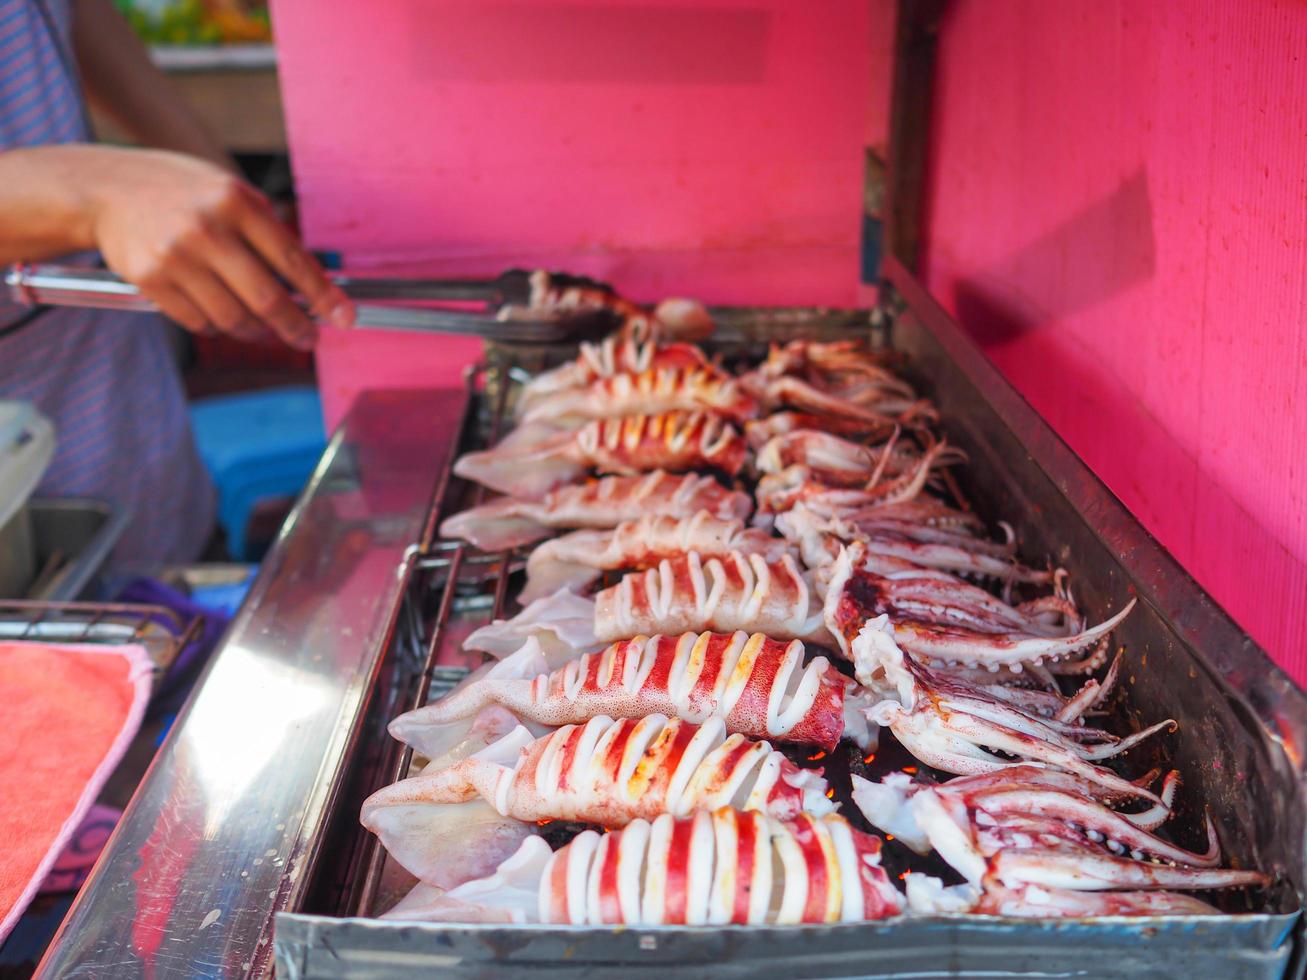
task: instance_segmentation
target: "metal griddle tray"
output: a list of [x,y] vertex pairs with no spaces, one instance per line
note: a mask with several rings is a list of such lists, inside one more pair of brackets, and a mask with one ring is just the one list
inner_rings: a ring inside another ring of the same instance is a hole
[[[1229,862],[1258,867],[1278,876],[1277,886],[1248,900],[1234,892],[1221,899],[1232,913],[1222,917],[1117,917],[1059,921],[952,915],[831,926],[619,928],[405,924],[364,917],[387,909],[407,881],[356,823],[361,798],[406,771],[408,759],[383,734],[389,716],[448,690],[459,674],[431,665],[455,649],[467,630],[503,612],[515,555],[490,556],[433,538],[438,519],[475,499],[475,492],[445,475],[422,541],[427,575],[414,581],[364,738],[373,748],[353,766],[302,908],[276,916],[277,974],[283,978],[391,978],[436,971],[450,978],[628,976],[796,977],[1069,976],[1269,978],[1302,974],[1300,904],[1304,879],[1303,761],[1296,747],[1307,744],[1307,698],[1183,571],[996,372],[905,270],[891,265],[892,341],[908,359],[910,378],[940,406],[948,438],[971,456],[964,490],[981,514],[1013,521],[1028,556],[1047,556],[1070,569],[1084,609],[1118,608],[1133,595],[1142,601],[1114,637],[1129,654],[1114,726],[1122,731],[1165,713],[1180,721],[1180,733],[1129,754],[1131,772],[1164,763],[1182,770],[1181,808],[1172,828],[1182,843],[1196,844],[1202,803],[1210,805]],[[492,441],[509,392],[497,371],[469,396],[458,452]],[[806,333],[802,316],[763,316],[769,340],[779,322]]]

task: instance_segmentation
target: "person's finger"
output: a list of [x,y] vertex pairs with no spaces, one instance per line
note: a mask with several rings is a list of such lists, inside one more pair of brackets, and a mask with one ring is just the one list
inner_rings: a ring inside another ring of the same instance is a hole
[[255,342],[266,340],[269,334],[224,283],[213,273],[201,265],[191,264],[175,270],[174,283],[201,311],[209,323],[223,333],[247,342]]
[[190,332],[199,335],[211,335],[215,330],[198,306],[189,299],[181,290],[166,282],[155,282],[150,284],[139,286],[142,295],[153,302],[164,315]]
[[354,308],[343,292],[329,280],[317,262],[263,201],[259,200],[243,212],[240,224],[241,233],[254,249],[267,261],[269,265],[306,299],[313,314],[337,326],[348,327],[354,323]]
[[224,232],[213,232],[205,257],[208,265],[250,312],[290,345],[300,349],[311,349],[317,338],[317,328],[264,263],[239,240]]

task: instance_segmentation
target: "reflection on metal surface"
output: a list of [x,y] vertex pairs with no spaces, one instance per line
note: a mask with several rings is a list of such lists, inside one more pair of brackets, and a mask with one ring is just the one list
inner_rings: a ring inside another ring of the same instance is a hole
[[407,551],[418,536],[462,392],[382,392],[364,396],[336,435],[268,558],[244,608],[179,719],[41,966],[41,976],[122,977],[233,977],[264,974],[270,967],[272,915],[294,905],[314,859],[325,814],[390,633],[407,578]]
[[[579,977],[620,977],[638,980],[710,976],[716,980],[790,980],[795,977],[919,980],[928,977],[1050,978],[1071,977],[1156,978],[1160,976],[1244,980],[1282,976],[1290,952],[1289,933],[1295,916],[1188,919],[1162,917],[1101,919],[1092,921],[1029,921],[953,915],[836,926],[597,928],[582,927],[416,926],[385,921],[290,915],[281,917],[277,932],[279,980],[390,980],[401,977],[438,976],[444,980],[528,978],[532,980],[574,980]],[[1231,958],[1232,944],[1243,952]]]
[[222,706],[240,704],[242,712],[254,717],[276,715],[288,730],[309,722],[329,707],[333,694],[328,679],[293,666],[263,660],[257,652],[234,645],[226,653],[229,669],[209,679],[207,704],[215,706],[214,710],[194,712],[190,718],[188,736],[199,790],[206,802],[202,832],[205,840],[216,840],[233,815],[232,808],[244,800],[253,786],[268,779],[283,747],[267,738],[261,726],[237,724]]

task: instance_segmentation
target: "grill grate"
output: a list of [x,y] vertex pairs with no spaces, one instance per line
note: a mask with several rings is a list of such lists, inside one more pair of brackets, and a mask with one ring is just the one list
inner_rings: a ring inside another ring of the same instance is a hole
[[[278,965],[321,977],[396,976],[435,969],[456,977],[536,975],[562,978],[591,973],[661,976],[674,969],[732,977],[951,975],[959,966],[997,976],[1047,975],[1074,961],[1093,973],[1269,976],[1295,975],[1297,835],[1295,784],[1254,713],[1210,672],[1212,652],[1180,638],[1175,624],[1146,601],[1120,638],[1150,669],[1125,679],[1115,708],[1135,723],[1138,704],[1171,703],[1191,739],[1140,751],[1131,771],[1165,760],[1184,770],[1196,801],[1212,800],[1223,817],[1219,830],[1237,865],[1258,864],[1283,875],[1269,893],[1229,903],[1231,915],[1205,920],[1160,916],[1066,922],[975,916],[938,916],[844,926],[606,929],[547,926],[417,925],[371,918],[412,881],[359,826],[354,805],[339,814],[341,847],[319,900],[278,916]],[[1008,391],[982,371],[965,372],[935,336],[909,315],[895,324],[895,345],[919,372],[913,379],[947,411],[947,436],[974,460],[986,479],[946,488],[962,508],[1014,516],[1022,541],[1084,573],[1088,602],[1100,605],[1137,591],[1148,601],[1158,589],[1197,594],[1188,580],[1168,566],[1156,572],[1152,540],[1121,514],[1127,532],[1108,539],[1094,531],[1118,517],[1104,489],[1073,461],[1050,453],[1044,443],[1054,437],[1022,403],[998,413],[990,404]],[[462,630],[502,616],[511,576],[523,562],[522,555],[486,553],[437,536],[441,519],[482,499],[481,491],[451,478],[452,456],[446,462],[421,540],[412,552],[413,576],[391,658],[404,666],[403,677],[380,693],[395,700],[375,713],[387,720],[406,707],[429,701],[459,683],[467,670],[445,666],[461,647]],[[471,374],[458,440],[461,451],[485,448],[489,432],[499,435],[511,397],[502,388],[529,380],[536,372],[498,364]],[[870,764],[848,746],[823,763],[839,798],[846,799],[849,773],[874,776],[909,763],[887,739]],[[387,766],[354,770],[351,803],[406,772],[411,759],[386,737]],[[1196,802],[1172,828],[1182,844],[1202,846],[1201,804]],[[1237,634],[1223,617],[1192,612],[1214,640]],[[1147,574],[1137,573],[1120,555],[1135,555]],[[944,323],[939,334],[952,343],[956,329]],[[1027,441],[1058,464],[1050,470]],[[1257,704],[1266,704],[1264,685],[1257,682]],[[1296,701],[1287,728],[1297,730]],[[548,350],[545,362],[566,353]]]
[[[480,554],[465,543],[437,540],[438,524],[447,512],[453,465],[462,449],[462,439],[453,439],[437,486],[419,548],[418,569],[429,576],[427,588],[439,591],[439,599],[411,696],[404,703],[404,710],[413,710],[451,689],[466,671],[436,665],[450,619],[457,607],[460,576],[465,568],[484,568],[495,575],[490,618],[502,618],[505,608],[510,577],[514,569],[514,550],[496,554]],[[502,435],[511,382],[502,368],[470,368],[465,379],[468,398],[458,432],[462,433],[473,420],[469,416],[479,378],[495,393],[486,446],[494,446]],[[377,838],[367,834],[360,863],[365,869],[349,905],[353,913],[364,917],[372,914],[387,858]],[[388,773],[388,784],[407,776],[413,760],[413,748],[395,743],[388,747],[381,771]],[[486,488],[477,486],[469,504],[474,506],[484,502]]]
[[114,603],[58,602],[27,600],[2,600],[0,604],[0,641],[42,641],[56,643],[88,643],[110,645],[137,643],[143,646],[154,665],[156,683],[180,653],[197,635],[204,620],[199,617],[187,619],[164,606]]
[[[530,378],[530,374],[497,363],[470,369],[466,377],[468,403],[453,447],[445,460],[416,561],[417,568],[428,576],[412,594],[421,597],[406,607],[420,622],[413,635],[420,650],[420,667],[411,672],[409,688],[402,690],[397,705],[402,712],[418,708],[449,691],[468,671],[436,664],[441,652],[458,641],[449,634],[451,618],[473,614],[479,620],[504,618],[511,576],[525,561],[512,550],[486,554],[464,542],[439,539],[438,524],[449,514],[484,503],[489,491],[484,486],[454,480],[452,468],[461,452],[495,446],[503,434],[511,390]],[[874,780],[917,762],[887,733],[883,733],[879,750],[866,759],[850,745],[843,745],[823,764],[836,798],[847,804],[851,795],[850,774]],[[345,887],[351,897],[344,907],[347,913],[368,918],[379,913],[378,900],[387,879],[387,854],[376,837],[366,833],[355,866],[366,870]],[[411,774],[414,750],[389,738],[376,772],[383,775],[371,788],[396,782]],[[890,871],[920,870],[949,879],[952,871],[935,859],[910,856],[897,846],[888,848],[884,860]],[[1201,847],[1200,826],[1194,813],[1181,812],[1163,834],[1191,847]],[[960,509],[972,511],[970,495],[946,467],[946,491]],[[1227,912],[1251,911],[1250,897],[1242,894],[1212,896]],[[854,826],[865,831],[875,831],[854,808],[845,805],[844,812]],[[807,748],[780,745],[801,768]],[[609,572],[602,577],[604,586],[615,584],[621,574]],[[424,625],[423,610],[435,610]]]

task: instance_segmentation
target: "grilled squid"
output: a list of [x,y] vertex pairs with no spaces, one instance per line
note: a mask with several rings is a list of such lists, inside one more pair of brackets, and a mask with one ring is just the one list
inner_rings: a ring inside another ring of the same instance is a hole
[[594,608],[593,601],[564,588],[530,602],[518,615],[506,620],[500,619],[474,630],[463,642],[464,650],[484,652],[499,660],[518,654],[529,641],[535,640],[551,669],[573,660],[582,653],[598,651],[608,642],[598,640],[594,633]]
[[770,378],[789,376],[802,377],[824,392],[856,403],[879,402],[895,397],[912,401],[916,396],[911,386],[888,369],[880,358],[859,341],[849,340],[823,342],[800,339],[781,345],[773,345],[766,359],[758,370],[760,375]]
[[876,920],[899,914],[904,902],[880,865],[881,839],[853,829],[839,815],[803,815],[785,822],[757,812],[725,808],[681,818],[667,813],[650,823],[639,819],[621,830],[601,835],[588,830],[554,853],[540,837],[531,838],[489,879],[467,883],[442,894],[427,888],[395,908],[386,917],[434,921],[541,923],[584,925],[692,925],[825,923]]
[[757,370],[742,376],[739,381],[767,410],[789,409],[882,430],[892,430],[895,425],[913,425],[937,421],[937,412],[929,402],[892,397],[860,404],[823,391],[806,381],[792,376],[768,377]]
[[595,420],[575,431],[561,431],[540,423],[521,426],[495,448],[463,455],[455,464],[454,473],[503,493],[527,497],[544,493],[559,486],[579,480],[590,471],[630,475],[660,470],[683,471],[704,466],[734,476],[742,468],[748,448],[741,434],[722,417],[702,412],[670,412],[657,415],[642,415]]
[[561,391],[535,399],[519,416],[524,423],[543,422],[555,424],[639,414],[653,415],[673,411],[705,411],[739,422],[754,418],[759,411],[757,401],[740,387],[738,382],[715,368],[697,366],[689,368],[655,368],[637,373],[624,373],[598,379],[585,386]]
[[872,474],[875,478],[863,486],[832,486],[823,479],[824,474],[802,463],[791,464],[777,472],[764,474],[759,481],[755,493],[760,513],[780,513],[790,509],[797,503],[805,501],[816,514],[846,517],[916,500],[926,487],[936,460],[948,448],[942,443],[938,443],[914,463],[893,476],[883,470]]
[[866,704],[849,690],[851,683],[822,656],[803,664],[804,645],[738,632],[731,634],[709,633],[646,637],[620,641],[597,654],[587,654],[557,670],[528,679],[515,677],[478,679],[434,703],[399,716],[390,726],[392,736],[404,740],[404,731],[476,716],[486,705],[500,704],[521,718],[551,726],[583,723],[594,717],[637,718],[656,712],[699,724],[715,717],[725,722],[728,731],[754,738],[817,745],[829,751],[845,734],[863,746],[871,744],[874,733],[860,710]]
[[790,555],[769,563],[763,555],[734,552],[705,560],[694,552],[672,559],[665,559],[655,568],[627,575],[620,583],[596,595],[595,632],[603,640],[645,633],[676,633],[693,630],[730,631],[740,629],[756,630],[779,639],[797,639],[829,645],[832,640],[822,618],[821,600]]
[[[984,800],[993,800],[991,816],[999,813],[1013,800],[1012,794],[1029,793],[1027,800],[1034,802],[1043,791],[1063,794],[1081,813],[1065,818],[1096,832],[1104,840],[1132,840],[1137,833],[1147,838],[1171,816],[1175,794],[1180,782],[1178,771],[1171,770],[1164,779],[1159,801],[1135,812],[1112,809],[1133,802],[1132,796],[1102,786],[1084,776],[1041,764],[1022,763],[974,776],[958,777],[935,786],[913,780],[906,772],[889,773],[877,782],[853,775],[853,801],[869,822],[921,855],[935,850],[927,831],[928,826],[917,820],[913,802],[922,791],[950,793],[979,807]],[[1146,787],[1156,779],[1158,772],[1154,770],[1135,783]]]
[[900,779],[875,784],[854,775],[854,802],[874,826],[883,828],[923,854],[933,849],[974,886],[990,881],[1008,887],[1034,886],[1081,891],[1136,889],[1210,889],[1268,884],[1268,878],[1260,872],[1220,868],[1221,852],[1209,817],[1207,823],[1208,847],[1205,853],[1191,852],[1152,834],[1128,815],[1115,812],[1089,793],[1042,778],[1011,778],[961,780],[930,787]]
[[919,569],[876,574],[859,567],[859,546],[843,551],[831,572],[825,594],[825,622],[841,649],[847,653],[866,621],[888,615],[895,643],[918,659],[930,663],[974,667],[1018,669],[1092,652],[1133,609],[1136,600],[1132,600],[1111,618],[1083,629],[1074,606],[1066,598],[1048,597],[1013,607],[975,587]]
[[835,419],[848,420],[878,416],[894,423],[919,424],[937,420],[937,412],[929,402],[917,399],[911,386],[884,366],[877,357],[857,342],[821,342],[797,340],[782,346],[773,346],[765,362],[745,377],[746,382],[759,393],[769,407],[789,407]]
[[728,555],[733,552],[762,554],[767,561],[779,561],[789,548],[786,542],[758,529],[746,529],[742,520],[722,520],[704,510],[689,518],[651,515],[623,523],[613,530],[583,530],[545,542],[534,549],[527,561],[527,583],[520,596],[521,601],[528,602],[564,587],[583,589],[608,570],[648,568],[666,558],[673,558],[692,551],[703,557]]
[[729,805],[789,820],[804,812],[820,815],[835,810],[820,772],[801,770],[764,741],[752,741],[739,734],[729,735],[721,718],[711,718],[699,725],[654,713],[639,719],[615,719],[599,715],[583,725],[567,725],[538,739],[520,727],[474,755],[453,765],[406,779],[374,793],[362,806],[362,824],[373,830],[379,810],[422,803],[462,803],[482,797],[504,816],[527,822],[556,820],[588,822],[613,828],[668,813],[679,816]]
[[507,497],[450,516],[441,524],[441,536],[466,539],[477,547],[489,551],[525,545],[549,536],[554,530],[577,528],[608,529],[650,514],[681,518],[704,512],[718,520],[745,519],[753,506],[747,494],[729,490],[709,476],[691,474],[677,475],[656,471],[638,476],[608,476],[579,485],[559,487],[538,499]]
[[745,434],[750,446],[756,451],[762,450],[770,441],[776,437],[802,431],[822,432],[863,443],[882,440],[892,436],[899,426],[888,418],[873,421],[841,418],[787,410],[745,422]]
[[799,430],[775,436],[757,452],[757,466],[760,472],[774,475],[783,473],[790,466],[803,466],[810,479],[832,488],[876,487],[883,478],[893,478],[909,474],[909,480],[928,479],[932,470],[966,459],[962,453],[941,441],[921,453],[913,446],[893,439],[880,446],[864,446],[823,431]]
[[971,532],[981,531],[982,526],[976,515],[950,507],[936,498],[923,493],[928,474],[919,468],[913,470],[909,482],[904,483],[902,478],[879,481],[875,487],[851,488],[832,487],[819,481],[806,466],[795,464],[777,473],[762,476],[755,491],[759,515],[774,515],[784,513],[802,503],[816,518],[867,521],[891,519],[926,527]]
[[1108,791],[1162,803],[1161,797],[1095,763],[1121,753],[1163,729],[1175,729],[1174,721],[1166,720],[1123,739],[1079,723],[1046,718],[999,697],[925,667],[899,649],[887,617],[882,616],[868,622],[853,641],[851,651],[859,682],[887,696],[867,711],[869,719],[890,730],[915,758],[941,771],[962,775],[990,773],[1026,761],[1042,762],[1080,776]]
[[557,393],[587,386],[598,380],[622,374],[664,369],[711,369],[710,361],[701,348],[687,343],[657,343],[650,341],[638,341],[617,334],[597,343],[582,343],[576,359],[535,377],[523,387],[516,402],[516,411],[519,418],[530,411],[541,401]]
[[1001,581],[1009,590],[1014,583],[1048,585],[1056,583],[1059,571],[1033,569],[1016,560],[1014,533],[1004,524],[1008,539],[1000,544],[964,531],[917,525],[874,517],[859,519],[821,518],[805,503],[776,518],[776,527],[800,549],[806,564],[814,568],[828,565],[837,558],[842,547],[847,544],[855,555],[858,566],[879,574],[912,568],[937,570],[959,576]]

